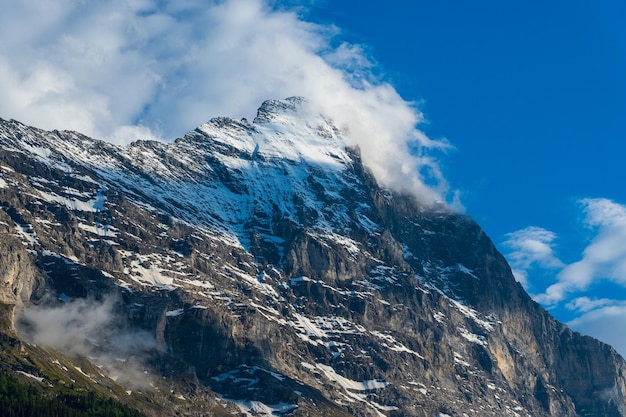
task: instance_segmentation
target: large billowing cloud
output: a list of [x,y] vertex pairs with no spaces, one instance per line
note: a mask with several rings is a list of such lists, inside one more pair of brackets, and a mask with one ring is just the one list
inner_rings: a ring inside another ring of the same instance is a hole
[[626,287],[626,206],[607,199],[584,199],[579,202],[584,215],[583,224],[589,230],[591,237],[579,260],[569,264],[563,264],[556,256],[553,245],[557,235],[544,229],[532,227],[508,234],[504,245],[511,250],[506,256],[519,277],[533,283],[531,278],[533,267],[554,273],[556,281],[532,298],[546,306],[551,307],[563,305],[577,317],[567,323],[574,329],[596,337],[613,345],[621,354],[626,354],[626,333],[614,331],[626,321],[626,301],[618,299],[588,297],[589,293],[595,283],[608,282],[619,287]]
[[431,140],[416,127],[422,120],[422,114],[413,104],[403,100],[393,87],[373,75],[371,61],[359,47],[339,42],[336,28],[306,22],[294,12],[271,7],[263,0],[187,1],[165,2],[156,0],[60,1],[24,0],[4,8],[0,20],[0,117],[13,118],[44,128],[71,129],[119,143],[125,143],[138,138],[176,138],[214,116],[253,117],[258,106],[266,99],[298,95],[306,97],[322,112],[331,116],[339,127],[346,130],[352,143],[360,146],[364,159],[381,183],[404,191],[411,190],[427,201],[444,200],[450,190],[431,151],[448,147],[445,141]]

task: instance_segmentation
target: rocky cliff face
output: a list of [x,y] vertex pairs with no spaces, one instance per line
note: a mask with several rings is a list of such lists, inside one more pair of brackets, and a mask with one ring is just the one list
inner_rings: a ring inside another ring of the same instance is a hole
[[[0,303],[17,306],[16,333],[26,341],[43,343],[34,311],[68,311],[83,299],[97,307],[109,303],[106,331],[82,327],[72,336],[92,344],[88,356],[100,366],[101,375],[116,378],[121,371],[102,359],[107,352],[121,360],[134,360],[156,383],[133,388],[132,395],[152,395],[152,401],[162,404],[157,414],[169,409],[185,415],[208,415],[225,412],[248,415],[338,416],[626,416],[624,361],[612,348],[568,329],[535,304],[513,278],[507,263],[477,224],[443,207],[423,207],[415,199],[380,188],[362,164],[357,150],[347,148],[340,132],[325,118],[309,112],[303,99],[264,102],[254,122],[216,118],[172,143],[137,142],[122,148],[69,132],[46,132],[11,121],[0,121]],[[122,343],[119,334],[129,335]]]

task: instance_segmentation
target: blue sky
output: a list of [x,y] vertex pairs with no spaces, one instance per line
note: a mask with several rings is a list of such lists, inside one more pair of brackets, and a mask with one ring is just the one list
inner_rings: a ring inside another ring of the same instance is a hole
[[137,138],[174,139],[214,116],[252,117],[263,99],[305,95],[349,131],[382,184],[411,191],[424,200],[443,199],[464,210],[477,220],[511,262],[516,274],[531,294],[564,323],[611,343],[626,355],[626,331],[617,331],[626,325],[626,188],[622,186],[626,123],[626,4],[619,1],[529,1],[516,3],[496,1],[341,1],[315,0],[267,2],[263,0],[184,1],[120,0],[84,2],[77,0],[13,0],[0,17],[0,118],[14,118],[42,128],[72,129],[121,144]]

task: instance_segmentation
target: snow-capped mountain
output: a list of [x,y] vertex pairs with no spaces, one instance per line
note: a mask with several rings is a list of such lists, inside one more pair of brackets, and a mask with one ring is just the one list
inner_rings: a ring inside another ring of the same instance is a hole
[[[441,206],[423,206],[412,197],[381,188],[329,118],[313,113],[303,98],[264,102],[253,121],[215,118],[172,143],[141,141],[119,147],[72,132],[47,132],[12,121],[0,121],[0,302],[8,307],[6,333],[25,346],[46,346],[66,354],[74,369],[58,361],[61,377],[46,369],[13,364],[9,368],[52,386],[81,372],[87,382],[153,415],[170,415],[417,416],[626,416],[625,362],[611,347],[567,329],[534,303],[514,279],[508,265],[476,223]],[[61,341],[49,335],[59,321],[64,325]],[[91,371],[83,371],[77,360],[91,362]]]

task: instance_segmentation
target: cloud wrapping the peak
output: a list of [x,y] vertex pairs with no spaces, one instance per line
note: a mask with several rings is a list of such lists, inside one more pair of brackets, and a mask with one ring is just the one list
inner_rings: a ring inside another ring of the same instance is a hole
[[[85,2],[77,0],[63,0],[51,3],[38,0],[26,0],[4,9],[0,21],[0,117],[16,119],[45,128],[71,129],[119,143],[125,143],[138,138],[164,138],[171,140],[215,116],[252,117],[263,100],[297,95],[306,97],[348,134],[350,144],[359,146],[365,161],[383,185],[414,193],[428,201],[445,199],[449,189],[433,151],[450,147],[445,141],[433,141],[416,127],[424,119],[415,105],[404,100],[393,87],[373,75],[374,64],[359,46],[337,42],[338,28],[306,22],[294,11],[275,9],[263,0],[246,0],[163,2],[152,0],[118,0]],[[19,26],[28,25],[28,32]]]

